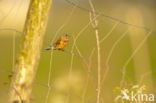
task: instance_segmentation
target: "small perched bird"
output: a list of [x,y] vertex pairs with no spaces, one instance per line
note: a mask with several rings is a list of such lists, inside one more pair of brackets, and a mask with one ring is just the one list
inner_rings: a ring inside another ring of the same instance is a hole
[[48,48],[45,48],[45,50],[60,50],[64,51],[64,49],[68,43],[68,37],[70,37],[66,34],[65,34],[61,36],[53,45]]

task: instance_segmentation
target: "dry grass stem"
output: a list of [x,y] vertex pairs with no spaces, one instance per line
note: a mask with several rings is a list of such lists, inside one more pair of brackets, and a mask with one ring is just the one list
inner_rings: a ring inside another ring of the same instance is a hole
[[[100,103],[101,87],[101,62],[100,47],[99,35],[98,28],[98,22],[96,18],[94,21],[94,23],[92,23],[92,25],[95,30],[96,40],[97,44],[97,48],[98,54],[97,52],[98,66],[98,82],[97,85],[98,83],[97,88],[97,103]],[[96,15],[95,10],[93,5],[91,1],[92,0],[88,0],[93,13],[93,16],[95,19]],[[92,15],[90,15],[90,20],[92,20]]]
[[152,32],[151,30],[140,43],[138,46],[131,55],[125,63],[122,69],[123,69],[122,74],[122,78],[120,82],[120,88],[122,88],[123,87],[126,74],[126,68],[129,63],[135,55],[145,42]]

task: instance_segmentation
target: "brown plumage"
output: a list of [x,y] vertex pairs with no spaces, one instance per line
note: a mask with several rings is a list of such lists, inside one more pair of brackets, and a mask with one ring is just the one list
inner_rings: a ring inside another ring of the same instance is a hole
[[70,37],[66,34],[65,34],[61,36],[53,45],[48,48],[44,49],[47,50],[64,50],[64,49],[68,43],[68,37]]

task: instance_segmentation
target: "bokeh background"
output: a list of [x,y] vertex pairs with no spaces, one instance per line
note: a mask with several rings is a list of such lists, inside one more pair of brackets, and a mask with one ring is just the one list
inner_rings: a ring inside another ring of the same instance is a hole
[[[90,23],[90,19],[89,12],[83,9],[84,8],[91,10],[88,0],[70,0],[74,3],[82,8],[79,8],[64,0],[53,0],[53,4],[51,10],[48,23],[46,34],[44,39],[43,48],[39,65],[34,84],[31,100],[32,103],[44,103],[48,100],[48,103],[96,103],[97,91],[97,54],[95,30]],[[113,20],[98,14],[97,18],[98,22],[99,37],[101,42],[100,44],[101,60],[101,99],[102,103],[113,103],[115,98],[117,95],[113,92],[116,87],[120,87],[120,83],[122,79],[123,70],[125,67],[124,87],[129,88],[135,85],[146,85],[148,93],[156,93],[156,33],[154,30],[147,38],[147,36],[150,31],[125,24],[119,23],[119,21]],[[8,99],[8,93],[12,72],[14,68],[15,60],[18,54],[20,39],[24,25],[29,4],[29,0],[0,0],[0,103],[6,103]],[[143,25],[152,29],[155,30],[156,26],[156,15],[155,10],[156,0],[92,0],[96,11],[127,22],[132,24]],[[58,51],[46,51],[43,49],[51,45],[52,40],[54,43],[64,32],[70,35],[68,47],[64,48],[66,52]],[[107,68],[109,68],[109,70],[104,81],[103,80]],[[48,87],[49,73],[50,75],[50,87]],[[74,48],[72,48],[75,40],[76,40]],[[48,90],[49,92],[49,97],[47,98]],[[138,48],[141,42],[142,46]],[[79,55],[78,49],[82,56]],[[89,68],[85,65],[88,64]]]

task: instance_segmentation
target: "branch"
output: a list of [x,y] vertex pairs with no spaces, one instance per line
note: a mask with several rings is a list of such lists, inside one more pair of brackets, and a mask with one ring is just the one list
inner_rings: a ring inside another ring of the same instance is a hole
[[[97,54],[98,68],[98,82],[97,85],[98,83],[97,90],[97,103],[100,103],[101,87],[101,62],[100,47],[99,35],[98,26],[98,22],[96,18],[94,21],[94,23],[92,23],[92,25],[95,30],[96,39],[97,45],[97,49],[98,53]],[[91,8],[92,10],[93,17],[95,18],[96,16],[95,10],[91,0],[88,0]],[[92,20],[92,15],[90,15],[90,20]]]
[[36,73],[40,57],[40,52],[42,47],[42,43],[45,32],[46,27],[49,13],[52,1],[53,0],[31,0],[28,12],[22,37],[21,38],[21,42],[19,55],[17,59],[16,60],[15,69],[11,85],[9,92],[10,97],[9,100],[10,103],[29,103],[31,95],[32,89],[32,87]]

